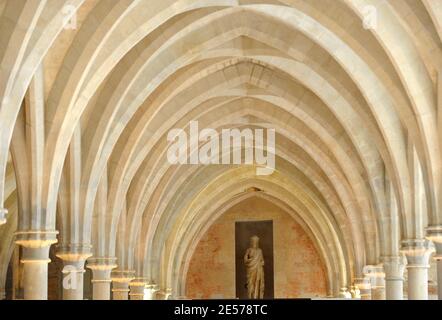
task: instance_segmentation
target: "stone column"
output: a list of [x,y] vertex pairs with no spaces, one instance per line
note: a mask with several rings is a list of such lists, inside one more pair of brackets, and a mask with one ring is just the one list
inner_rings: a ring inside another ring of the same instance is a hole
[[0,225],[5,224],[6,222],[6,216],[8,212],[8,210],[4,208],[0,208]]
[[355,286],[359,289],[360,295],[360,299],[363,300],[370,300],[372,299],[371,294],[371,283],[370,278],[366,276],[367,277],[361,278],[357,278],[355,281]]
[[436,253],[434,257],[436,261],[437,269],[437,284],[438,296],[438,300],[442,300],[442,226],[432,226],[428,228],[427,229],[427,239],[431,240],[433,243],[435,247]]
[[344,287],[340,289],[339,295],[338,297],[342,299],[351,299],[352,297],[351,292],[347,289],[349,288]]
[[147,279],[138,277],[139,278],[136,278],[130,282],[130,292],[129,294],[130,300],[144,300],[145,290]]
[[48,296],[48,263],[50,262],[49,255],[50,246],[57,242],[56,236],[58,232],[56,231],[20,231],[16,233],[16,244],[23,246],[21,261],[23,263],[24,281],[24,300],[47,300]]
[[113,300],[128,300],[129,296],[129,283],[134,279],[135,271],[125,270],[117,270],[112,272],[112,286]]
[[164,300],[167,300],[172,299],[172,289],[170,288],[168,288],[164,290]]
[[386,297],[387,300],[403,300],[403,284],[404,280],[403,275],[404,275],[405,265],[401,256],[389,256],[383,258],[383,263],[385,275]]
[[83,283],[85,269],[84,268],[85,262],[91,255],[91,245],[83,244],[72,245],[60,246],[57,256],[59,258],[63,261],[63,271],[62,269],[63,277],[62,283],[63,291],[63,300],[83,300],[83,293],[84,281]]
[[167,289],[157,290],[156,295],[156,299],[159,300],[169,300],[172,294],[172,289],[170,288],[165,288]]
[[91,280],[93,287],[93,300],[110,300],[111,275],[112,269],[117,267],[115,257],[98,257],[94,258],[89,258],[86,266],[92,270],[92,280]]
[[356,285],[352,285],[351,288],[351,295],[352,299],[361,299],[361,293],[359,287]]
[[429,248],[427,241],[423,239],[415,239],[403,241],[403,245],[402,250],[407,259],[408,283],[408,300],[428,300],[428,278],[429,260],[432,252]]
[[374,300],[385,300],[385,274],[382,265],[371,265],[365,267],[365,276],[369,278],[370,279],[371,289],[371,299]]
[[148,300],[155,300],[156,293],[155,289],[155,285],[151,284],[148,284],[145,286],[146,290],[145,299]]

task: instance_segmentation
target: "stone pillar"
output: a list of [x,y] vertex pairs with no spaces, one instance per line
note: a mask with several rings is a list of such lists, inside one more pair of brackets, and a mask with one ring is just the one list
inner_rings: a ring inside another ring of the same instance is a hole
[[370,279],[371,289],[371,299],[374,300],[385,300],[385,274],[382,265],[371,265],[365,267],[365,276],[369,278]]
[[363,300],[370,300],[372,299],[371,292],[371,283],[370,278],[366,276],[367,277],[361,278],[357,278],[355,281],[355,285],[359,290],[360,299]]
[[156,291],[158,291],[158,290],[155,285],[151,284],[148,284],[144,287],[146,288],[145,295],[145,300],[155,300],[156,296]]
[[342,299],[351,299],[352,297],[351,292],[347,289],[349,288],[344,287],[340,289],[339,295],[338,297]]
[[16,244],[23,246],[21,261],[23,263],[24,293],[24,300],[47,300],[48,296],[48,263],[50,262],[49,255],[50,246],[57,242],[56,236],[58,232],[56,231],[20,231],[16,233]]
[[112,272],[112,286],[113,300],[128,300],[129,298],[129,283],[134,279],[135,271],[125,270],[116,270]]
[[130,295],[130,300],[144,300],[145,290],[147,279],[143,278],[136,278],[130,282],[130,290],[129,297]]
[[361,299],[361,293],[359,287],[355,285],[352,285],[351,288],[351,295],[352,299]]
[[389,256],[383,258],[383,263],[385,275],[386,297],[387,300],[403,300],[403,284],[404,280],[403,275],[404,275],[405,265],[401,256]]
[[408,283],[408,300],[428,300],[428,278],[429,260],[432,252],[429,248],[427,241],[423,239],[416,239],[412,240],[403,241],[403,246],[402,250],[407,259]]
[[0,225],[5,224],[6,222],[6,216],[8,212],[8,210],[4,208],[0,208]]
[[91,255],[91,246],[84,244],[79,244],[75,245],[71,245],[61,246],[57,254],[55,255],[63,261],[63,271],[62,269],[63,277],[62,283],[63,291],[63,300],[83,300],[83,291],[84,283],[83,281],[85,269],[84,268],[85,262]]
[[436,253],[434,257],[436,261],[437,269],[437,284],[438,296],[438,300],[442,300],[442,226],[433,226],[428,228],[427,229],[427,239],[431,240],[433,243],[435,247]]
[[112,269],[117,267],[115,257],[99,257],[95,258],[89,258],[86,266],[92,270],[92,280],[91,280],[93,287],[93,300],[110,300],[111,275]]
[[169,300],[172,294],[172,289],[170,288],[165,288],[167,289],[157,290],[156,297],[157,300]]
[[172,289],[170,288],[168,288],[164,290],[164,300],[167,300],[172,299]]

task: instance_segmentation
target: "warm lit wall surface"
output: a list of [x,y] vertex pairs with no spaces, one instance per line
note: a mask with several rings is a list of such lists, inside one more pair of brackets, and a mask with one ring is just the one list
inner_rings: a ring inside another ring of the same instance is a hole
[[186,295],[190,298],[235,298],[235,221],[260,220],[273,220],[274,250],[274,272],[275,298],[292,298],[326,296],[326,280],[325,269],[313,242],[299,224],[287,213],[277,206],[261,198],[251,198],[232,207],[214,223],[200,241],[191,260],[187,277],[186,288]]

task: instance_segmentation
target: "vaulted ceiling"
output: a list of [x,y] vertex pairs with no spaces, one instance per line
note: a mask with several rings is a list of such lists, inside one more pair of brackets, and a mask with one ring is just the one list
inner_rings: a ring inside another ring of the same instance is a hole
[[[398,254],[401,240],[425,238],[425,227],[441,225],[441,176],[440,75],[441,66],[442,4],[431,0],[278,0],[38,0],[0,1],[0,207],[8,208],[7,223],[0,227],[2,282],[14,243],[13,233],[26,234],[31,230],[53,238],[57,229],[60,248],[88,250],[96,257],[116,257],[119,270],[132,270],[158,284],[182,293],[189,260],[200,238],[218,216],[239,201],[258,195],[294,213],[310,234],[325,262],[331,295],[361,276],[364,266],[381,263],[383,257]],[[253,166],[173,165],[167,161],[167,133],[174,128],[188,129],[191,120],[197,120],[201,128],[274,128],[276,132],[276,170],[272,175],[258,176]]]

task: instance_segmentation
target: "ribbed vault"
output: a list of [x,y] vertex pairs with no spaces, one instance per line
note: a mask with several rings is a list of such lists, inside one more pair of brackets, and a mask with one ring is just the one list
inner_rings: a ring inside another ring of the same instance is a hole
[[[288,211],[312,239],[326,267],[328,295],[337,296],[363,278],[367,267],[400,255],[400,250],[425,239],[440,240],[442,190],[440,108],[441,32],[442,8],[432,1],[330,0],[127,0],[115,1],[93,0],[7,0],[0,5],[0,64],[0,206],[8,210],[6,224],[0,228],[0,289],[4,284],[15,241],[25,247],[33,241],[57,242],[60,258],[70,254],[114,261],[118,271],[131,271],[139,278],[177,296],[184,295],[189,261],[200,239],[217,218],[230,207],[250,197],[261,197]],[[196,120],[201,128],[276,129],[276,171],[270,176],[257,176],[255,165],[175,165],[167,162],[168,132],[179,127],[189,133],[189,123]],[[255,187],[260,192],[246,192]]]

